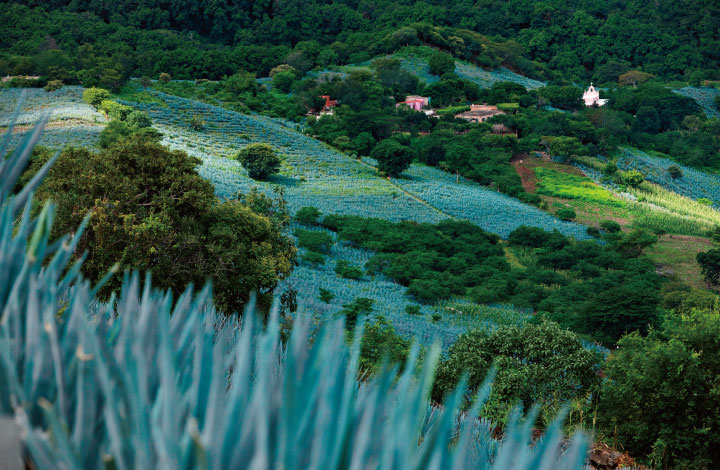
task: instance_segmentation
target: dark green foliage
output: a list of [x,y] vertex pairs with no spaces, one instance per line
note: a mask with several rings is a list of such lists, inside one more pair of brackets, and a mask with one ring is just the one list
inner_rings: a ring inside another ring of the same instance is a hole
[[295,80],[295,74],[289,71],[282,71],[274,75],[272,81],[273,86],[279,90],[285,93],[289,92]]
[[703,275],[706,282],[712,285],[718,285],[720,282],[720,249],[712,249],[706,252],[701,252],[697,254],[696,259],[701,269]]
[[309,206],[305,206],[298,210],[295,215],[295,219],[299,222],[305,225],[311,226],[312,225],[316,225],[321,215],[321,213],[317,208]]
[[308,251],[303,254],[301,259],[304,261],[314,265],[325,265],[325,258],[323,254],[316,252],[312,251]]
[[676,165],[670,165],[667,170],[669,175],[674,179],[680,178],[684,175],[680,167]]
[[362,269],[356,266],[345,260],[339,259],[336,263],[334,268],[336,273],[341,277],[347,279],[358,279],[362,278],[364,273]]
[[413,304],[409,304],[405,306],[405,312],[409,315],[420,315],[421,311],[420,310],[420,305]]
[[414,158],[414,151],[409,147],[400,143],[394,139],[385,139],[374,147],[370,156],[378,161],[378,169],[389,176],[397,176],[409,167]]
[[43,87],[46,92],[51,92],[60,89],[63,85],[63,84],[62,80],[49,80],[45,86]]
[[256,179],[264,179],[271,175],[279,171],[281,160],[270,145],[263,143],[254,143],[249,145],[241,150],[235,157],[243,166],[247,170],[250,177]]
[[118,120],[112,120],[101,132],[98,142],[98,146],[102,148],[106,148],[120,140],[132,134],[134,132],[126,122]]
[[643,174],[639,171],[635,170],[630,170],[622,174],[622,178],[623,182],[629,186],[633,187],[637,187],[643,182],[645,178]]
[[720,459],[720,398],[716,390],[720,375],[720,349],[718,341],[720,334],[720,317],[716,313],[694,312],[686,316],[670,315],[660,329],[653,331],[645,338],[636,333],[620,339],[618,350],[611,355],[604,369],[607,378],[601,390],[599,422],[608,434],[615,436],[632,455],[659,468],[690,468],[694,469],[713,468]]
[[99,88],[86,88],[83,93],[83,100],[87,103],[93,106],[97,109],[99,109],[103,101],[110,99],[111,95],[109,91]]
[[565,207],[558,210],[557,210],[556,214],[561,220],[568,221],[575,219],[577,215],[573,209],[568,207]]
[[596,353],[584,348],[577,335],[552,322],[544,321],[538,324],[529,324],[522,326],[502,327],[490,335],[478,330],[462,335],[450,348],[447,359],[440,363],[433,391],[433,398],[439,401],[455,387],[463,373],[468,372],[470,389],[478,389],[493,365],[498,369],[489,400],[485,407],[485,413],[498,422],[506,422],[509,411],[519,402],[527,409],[538,402],[542,407],[542,412],[551,416],[568,400],[581,400],[597,389],[601,380],[596,372],[600,359]]
[[359,319],[363,317],[367,317],[373,311],[374,299],[360,297],[353,300],[351,303],[343,305],[343,309],[340,311],[339,315],[345,318],[345,326],[348,331],[353,331]]
[[595,227],[589,227],[586,229],[586,233],[591,236],[595,238],[599,238],[601,235],[601,233],[599,229]]
[[331,291],[327,289],[321,288],[319,290],[319,300],[325,303],[329,303],[331,301],[335,298],[335,294]]
[[441,76],[446,74],[453,73],[455,69],[455,64],[454,59],[451,55],[443,53],[436,53],[429,58],[428,62],[430,73],[436,75]]
[[615,221],[611,220],[604,220],[600,221],[600,228],[609,233],[617,233],[621,231],[621,228],[620,224]]
[[[212,185],[196,173],[195,168],[200,162],[182,152],[169,150],[149,139],[134,136],[117,142],[98,153],[80,149],[69,149],[63,152],[37,193],[39,200],[52,200],[57,206],[54,237],[72,231],[92,211],[88,227],[78,246],[78,253],[89,252],[83,266],[83,274],[92,281],[100,280],[117,261],[122,269],[137,269],[152,272],[155,286],[179,293],[190,283],[201,285],[208,279],[213,280],[216,305],[229,313],[241,311],[252,290],[271,291],[280,279],[289,274],[296,253],[292,241],[281,233],[282,227],[238,201],[220,202],[216,199]],[[46,157],[38,155],[27,174],[33,174]],[[121,280],[114,278],[103,292],[118,286]]]
[[563,109],[576,110],[583,106],[582,99],[583,90],[574,86],[547,86],[539,89],[539,95],[547,101],[551,106]]
[[295,235],[297,238],[297,243],[299,247],[320,253],[328,254],[334,242],[332,235],[321,231],[296,230]]
[[377,317],[365,323],[360,348],[360,357],[359,366],[360,372],[371,376],[379,372],[383,364],[398,365],[402,369],[407,360],[410,350],[411,342],[397,334],[390,321],[386,319],[383,315],[378,315]]

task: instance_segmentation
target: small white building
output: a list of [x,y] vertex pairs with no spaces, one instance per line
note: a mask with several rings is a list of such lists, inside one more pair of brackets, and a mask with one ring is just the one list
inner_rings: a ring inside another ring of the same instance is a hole
[[606,99],[601,99],[599,96],[599,91],[596,90],[592,83],[591,83],[589,88],[584,92],[582,99],[584,101],[585,105],[589,107],[594,106],[602,106],[606,104],[608,100]]

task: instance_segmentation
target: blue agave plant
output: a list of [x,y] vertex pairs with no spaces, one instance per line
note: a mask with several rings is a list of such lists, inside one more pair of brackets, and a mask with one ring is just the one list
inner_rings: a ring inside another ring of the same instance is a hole
[[[432,407],[427,400],[440,350],[432,348],[417,373],[418,348],[413,349],[402,376],[387,368],[367,383],[357,382],[359,344],[346,345],[341,322],[326,323],[310,342],[311,322],[297,318],[287,343],[282,342],[276,313],[264,328],[254,320],[251,305],[242,322],[221,320],[210,304],[210,287],[194,295],[190,287],[175,303],[169,294],[154,289],[135,274],[127,274],[120,294],[104,304],[95,298],[95,288],[80,277],[81,260],[69,265],[82,229],[54,243],[49,238],[53,217],[52,206],[46,205],[36,218],[29,215],[33,191],[53,162],[53,158],[19,193],[14,187],[42,130],[45,118],[0,165],[0,413],[20,431],[24,455],[36,468],[93,469],[356,469],[582,469],[587,441],[580,433],[568,441],[564,440],[559,419],[540,441],[530,446],[533,413],[523,421],[517,412],[500,442],[491,437],[492,426],[477,416],[491,385],[486,383],[469,412],[459,412],[465,390],[461,385],[442,407]],[[6,156],[11,129],[7,132],[0,150]]]

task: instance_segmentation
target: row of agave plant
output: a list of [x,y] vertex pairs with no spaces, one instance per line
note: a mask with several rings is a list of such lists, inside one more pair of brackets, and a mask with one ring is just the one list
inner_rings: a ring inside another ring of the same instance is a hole
[[54,208],[47,204],[37,216],[31,215],[32,193],[54,160],[50,161],[20,192],[15,185],[43,128],[43,122],[8,156],[9,130],[0,147],[4,159],[0,163],[0,416],[0,435],[20,435],[19,448],[9,452],[5,441],[4,462],[20,467],[22,459],[34,468],[241,469],[581,469],[585,462],[586,438],[579,433],[568,441],[563,437],[560,418],[538,442],[531,443],[533,414],[524,419],[517,412],[506,427],[503,440],[493,440],[490,426],[476,417],[491,385],[484,386],[469,410],[461,412],[466,389],[461,385],[443,406],[431,406],[428,397],[440,350],[432,348],[418,367],[418,348],[414,348],[402,375],[389,367],[368,381],[358,382],[359,343],[345,344],[342,322],[331,322],[314,332],[308,320],[298,318],[285,342],[275,313],[265,325],[255,319],[250,305],[241,321],[225,321],[211,306],[209,286],[194,295],[190,287],[178,300],[140,281],[138,274],[126,274],[123,290],[104,302],[94,297],[98,288],[80,277],[82,258],[74,261],[73,253],[84,227],[56,242],[50,239]]

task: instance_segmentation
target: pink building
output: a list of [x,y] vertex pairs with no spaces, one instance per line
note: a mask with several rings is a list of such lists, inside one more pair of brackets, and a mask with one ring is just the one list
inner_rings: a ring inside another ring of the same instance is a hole
[[599,95],[599,91],[597,91],[591,83],[590,87],[584,92],[582,99],[584,101],[585,105],[589,107],[594,106],[602,106],[607,103],[608,99],[600,99]]
[[416,111],[421,111],[424,107],[429,106],[430,102],[430,97],[424,97],[413,95],[409,95],[411,96],[407,96],[405,101],[400,103],[396,103],[396,107],[400,107],[401,105],[405,105]]

